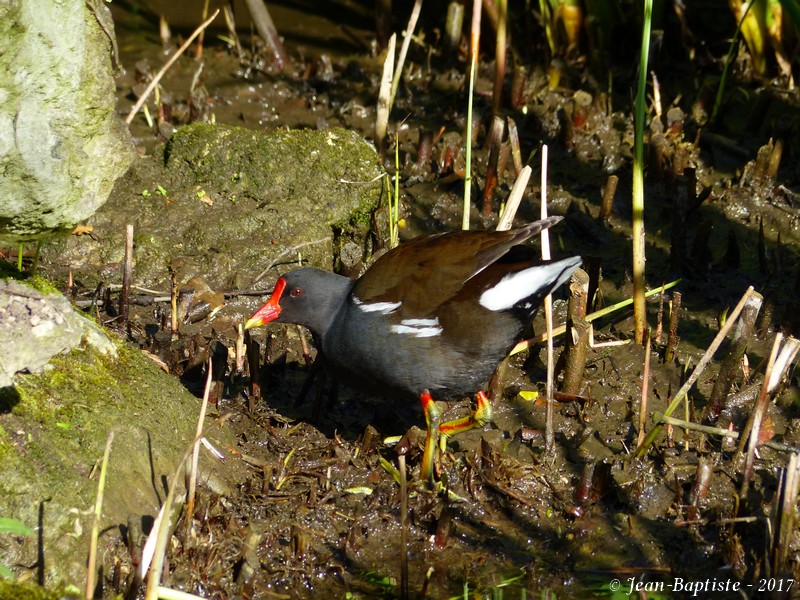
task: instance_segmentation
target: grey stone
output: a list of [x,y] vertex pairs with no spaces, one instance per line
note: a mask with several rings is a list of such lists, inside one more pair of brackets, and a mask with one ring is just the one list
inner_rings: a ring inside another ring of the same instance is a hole
[[22,370],[32,373],[41,372],[53,356],[66,352],[78,346],[85,340],[101,354],[109,356],[116,356],[115,346],[96,324],[76,312],[65,298],[59,294],[44,294],[30,287],[14,281],[0,281],[0,387],[12,385],[14,375]]
[[46,232],[68,229],[94,213],[106,200],[116,179],[126,171],[136,154],[130,134],[115,112],[115,88],[112,63],[114,31],[102,2],[34,0],[0,2],[0,174],[0,243],[7,244],[36,237]]

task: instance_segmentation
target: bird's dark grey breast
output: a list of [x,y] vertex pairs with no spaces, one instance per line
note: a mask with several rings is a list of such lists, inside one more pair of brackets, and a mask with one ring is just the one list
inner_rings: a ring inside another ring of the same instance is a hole
[[438,399],[470,395],[482,387],[519,337],[522,326],[512,315],[493,313],[491,323],[480,321],[477,327],[459,327],[454,315],[464,316],[465,307],[453,306],[439,316],[392,318],[392,306],[388,303],[380,307],[374,304],[365,308],[356,304],[348,304],[322,341],[322,351],[335,375],[346,384],[375,394],[417,397],[426,388]]

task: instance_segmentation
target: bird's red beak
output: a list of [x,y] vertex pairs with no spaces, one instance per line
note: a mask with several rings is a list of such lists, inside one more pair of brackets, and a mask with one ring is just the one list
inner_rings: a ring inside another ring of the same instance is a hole
[[269,300],[255,312],[245,324],[244,329],[246,330],[261,326],[277,319],[281,311],[281,307],[279,303],[287,283],[285,279],[282,277],[277,280],[275,287]]

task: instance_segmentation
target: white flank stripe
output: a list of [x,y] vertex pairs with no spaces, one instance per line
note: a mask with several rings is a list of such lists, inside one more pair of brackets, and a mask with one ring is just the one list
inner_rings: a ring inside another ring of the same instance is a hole
[[412,326],[437,326],[438,328],[439,323],[438,318],[431,318],[429,319],[406,319],[400,322],[401,325]]
[[426,337],[433,337],[438,335],[442,332],[442,328],[438,324],[438,319],[409,319],[403,321],[399,324],[392,325],[390,329],[393,333],[408,335],[419,338]]
[[393,303],[389,302],[378,302],[369,304],[365,304],[361,301],[354,297],[354,302],[361,311],[369,313],[372,312],[378,312],[382,314],[389,314],[395,311],[401,306],[401,302],[397,302]]
[[573,258],[529,268],[503,277],[497,284],[483,292],[479,299],[479,303],[489,310],[494,311],[506,310],[528,297],[539,291],[554,288],[567,280],[572,273],[580,264],[580,258],[574,256]]

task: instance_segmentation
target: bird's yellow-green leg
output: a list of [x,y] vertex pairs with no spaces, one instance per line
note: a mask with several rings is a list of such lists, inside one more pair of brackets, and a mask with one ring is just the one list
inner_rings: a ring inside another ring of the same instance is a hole
[[421,466],[420,477],[431,485],[435,486],[434,473],[434,460],[436,452],[437,437],[442,451],[445,447],[447,438],[461,432],[480,427],[491,421],[492,417],[492,410],[491,403],[483,391],[479,391],[476,395],[476,408],[471,415],[451,421],[440,423],[441,413],[430,394],[427,390],[421,394],[420,399],[426,419],[427,430],[425,446]]
[[420,396],[420,400],[425,415],[426,423],[426,438],[420,473],[420,478],[428,483],[432,488],[435,484],[434,477],[434,460],[441,419],[441,413],[429,392],[426,389]]
[[443,423],[439,427],[439,433],[446,437],[442,439],[446,442],[447,437],[475,428],[481,427],[492,420],[492,405],[484,391],[480,391],[476,393],[476,407],[471,415]]

